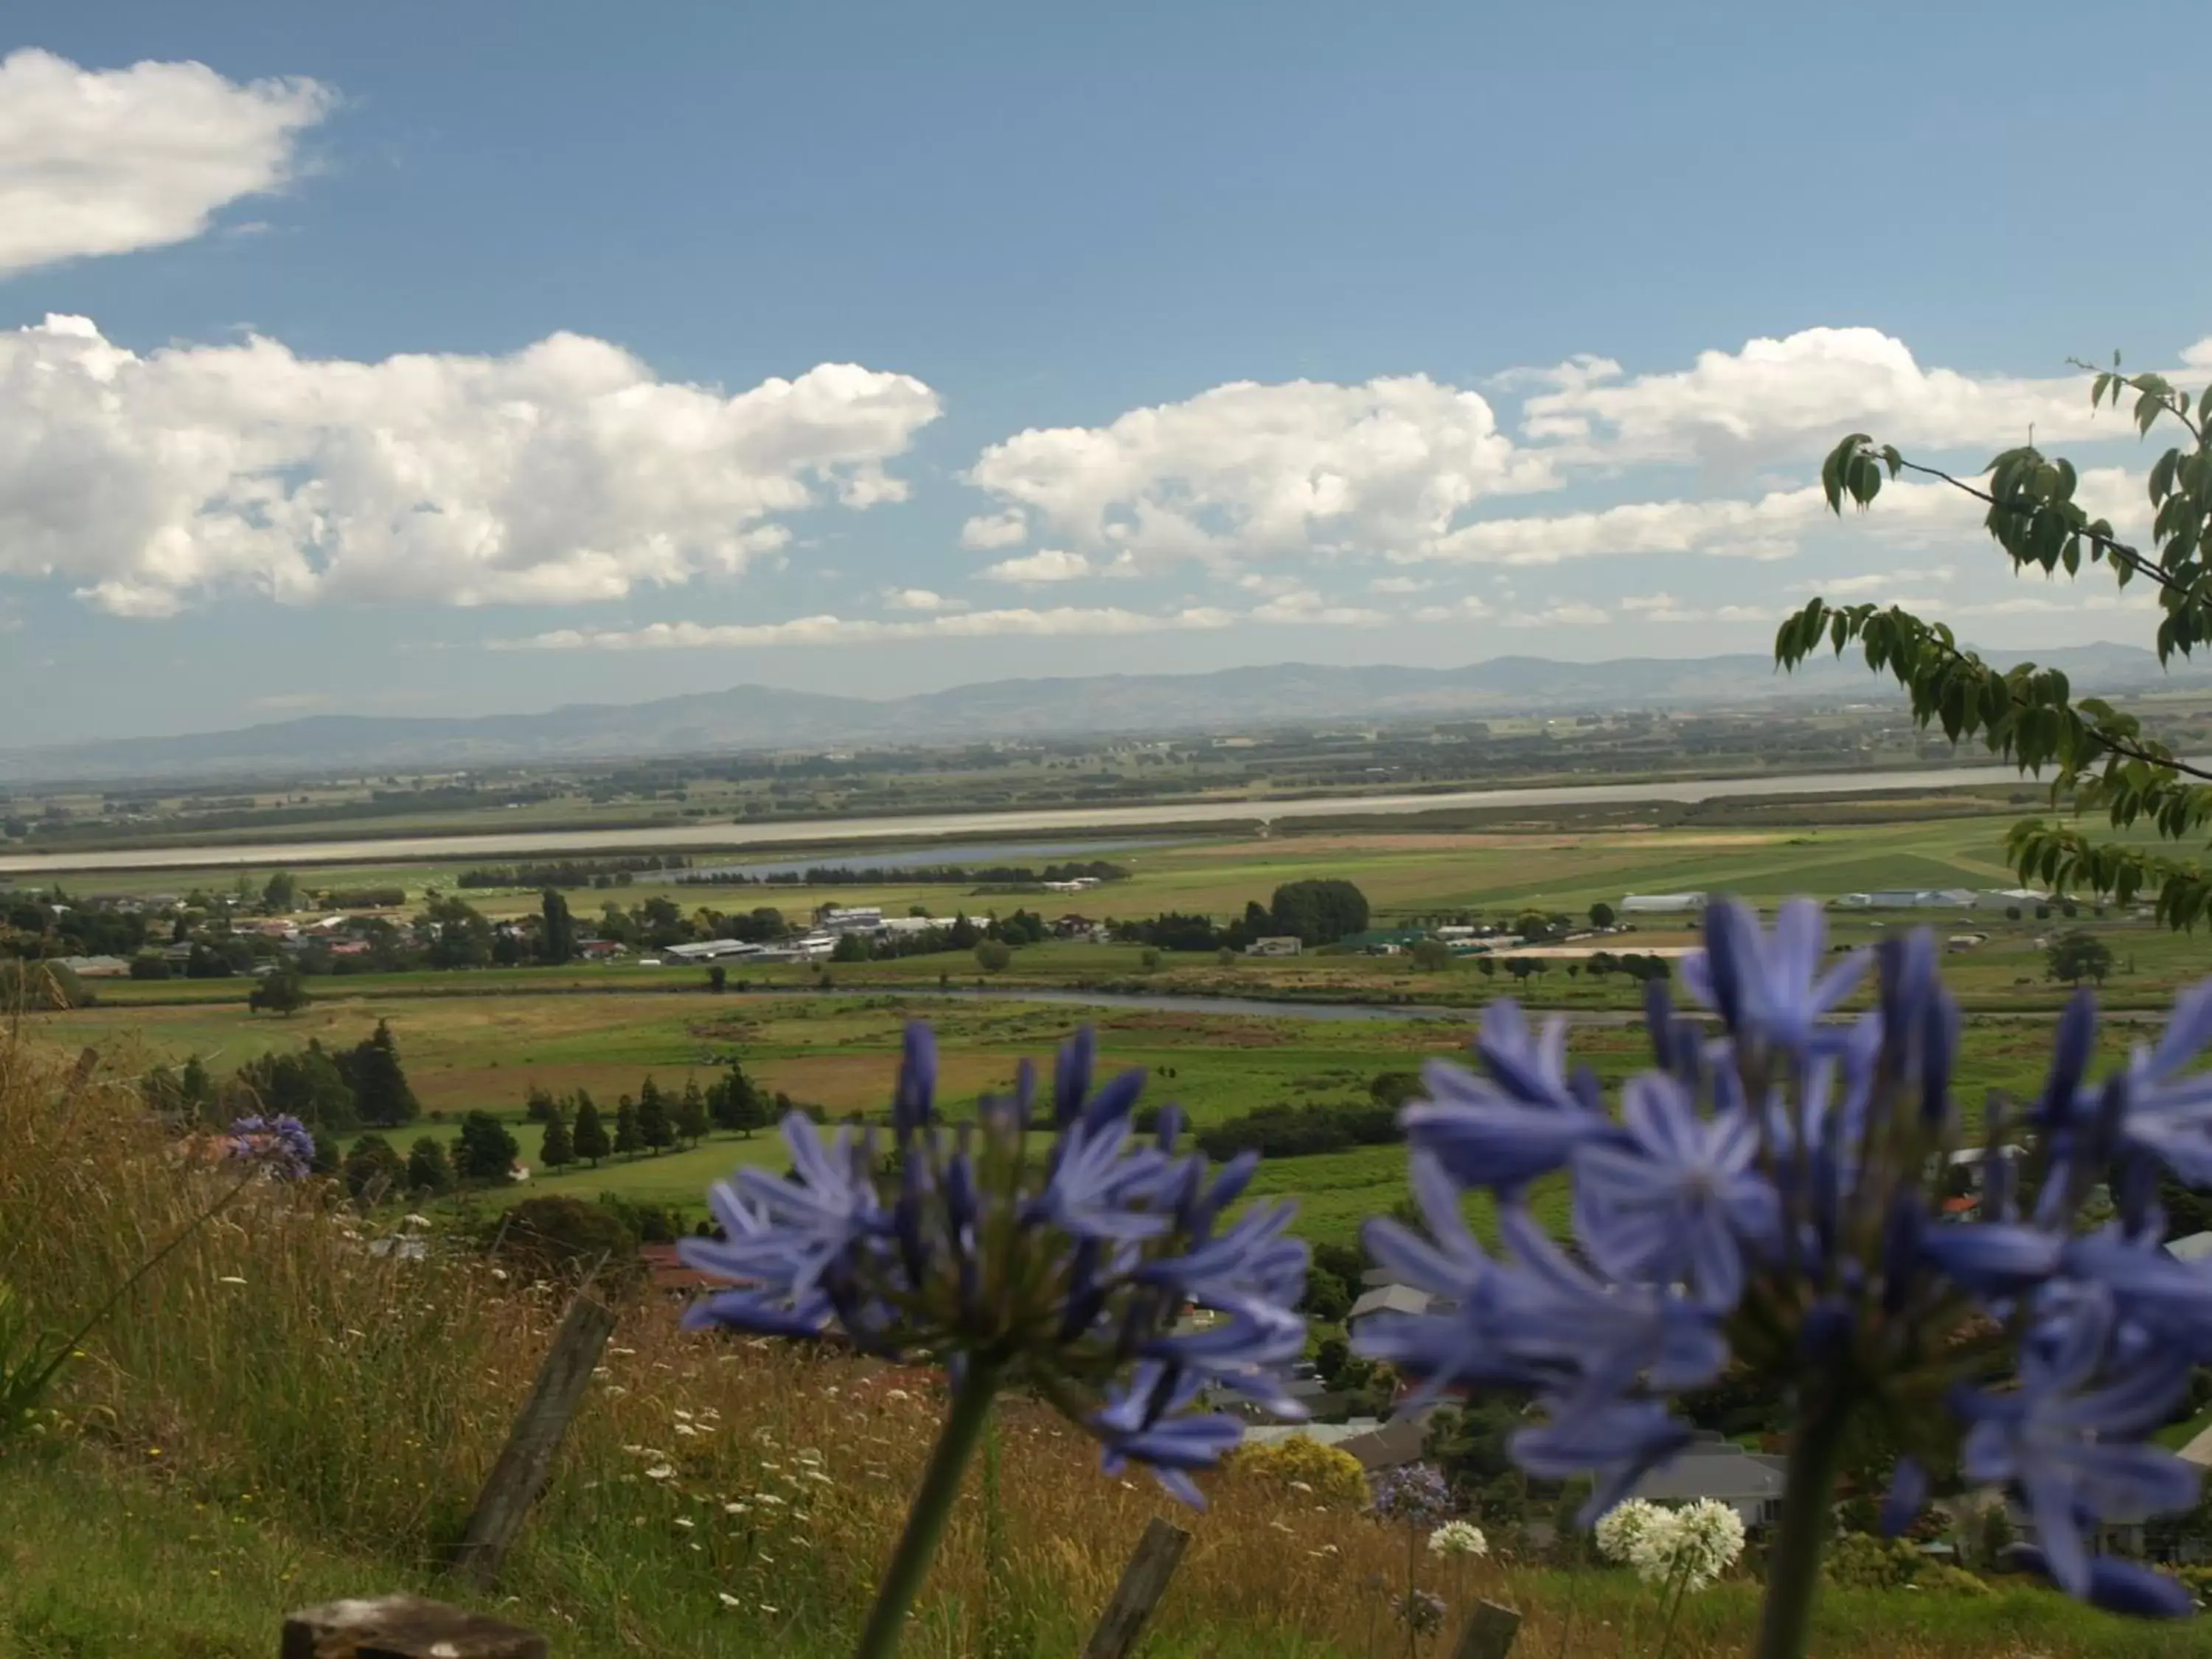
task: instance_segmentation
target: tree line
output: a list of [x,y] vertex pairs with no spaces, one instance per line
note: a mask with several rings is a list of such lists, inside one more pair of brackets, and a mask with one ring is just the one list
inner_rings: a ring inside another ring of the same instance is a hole
[[1312,878],[1276,887],[1267,905],[1249,901],[1243,916],[1219,927],[1207,915],[1165,911],[1151,919],[1114,923],[1113,933],[1121,940],[1166,950],[1195,951],[1243,950],[1262,937],[1295,937],[1306,947],[1328,945],[1366,931],[1371,920],[1369,902],[1359,888],[1347,880]]

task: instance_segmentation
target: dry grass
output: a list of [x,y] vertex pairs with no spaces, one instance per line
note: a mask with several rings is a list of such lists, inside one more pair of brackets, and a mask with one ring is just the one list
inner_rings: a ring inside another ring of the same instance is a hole
[[[88,1344],[61,1398],[64,1419],[135,1482],[161,1481],[416,1579],[430,1571],[495,1452],[562,1310],[555,1287],[506,1284],[482,1259],[455,1249],[414,1264],[370,1256],[357,1219],[319,1189],[252,1182],[174,1254]],[[510,1574],[510,1585],[574,1652],[834,1654],[850,1636],[903,1513],[940,1406],[932,1377],[767,1343],[683,1334],[665,1302],[629,1307]],[[1405,1543],[1359,1516],[1252,1476],[1216,1479],[1205,1515],[1176,1512],[1146,1480],[1103,1477],[1088,1440],[1041,1407],[1017,1400],[1000,1416],[995,1500],[976,1476],[956,1519],[907,1648],[918,1659],[1073,1652],[1149,1517],[1171,1514],[1194,1538],[1152,1637],[1157,1655],[1358,1655],[1405,1651],[1382,1607],[1404,1574]],[[125,1089],[94,1079],[76,1087],[66,1067],[26,1047],[0,1044],[0,1253],[10,1280],[52,1325],[72,1322],[229,1187],[224,1169],[180,1158]],[[1990,1602],[1832,1597],[1821,1651],[1900,1659],[1989,1659],[2012,1653],[2179,1655],[2039,1594]],[[1460,1604],[1482,1594],[1528,1610],[1522,1653],[1614,1657],[1639,1593],[1620,1574],[1559,1575],[1488,1563],[1461,1582],[1425,1563],[1429,1583]],[[1686,1656],[1738,1652],[1750,1626],[1756,1588],[1737,1584],[1698,1601],[1675,1651]]]

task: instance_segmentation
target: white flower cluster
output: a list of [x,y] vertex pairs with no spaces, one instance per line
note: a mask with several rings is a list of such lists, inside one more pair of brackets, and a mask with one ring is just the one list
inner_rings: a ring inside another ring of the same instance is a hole
[[1741,1517],[1729,1504],[1702,1498],[1679,1509],[1668,1509],[1639,1499],[1631,1499],[1601,1517],[1595,1530],[1597,1548],[1607,1559],[1632,1567],[1645,1582],[1680,1586],[1692,1591],[1711,1584],[1741,1556],[1746,1534]]
[[1668,1512],[1645,1499],[1630,1498],[1606,1512],[1595,1523],[1593,1533],[1595,1547],[1603,1559],[1618,1565],[1631,1565],[1642,1537],[1657,1522],[1663,1525]]
[[1480,1558],[1489,1554],[1486,1537],[1479,1527],[1465,1520],[1452,1520],[1443,1523],[1430,1534],[1426,1547],[1431,1553],[1442,1556]]

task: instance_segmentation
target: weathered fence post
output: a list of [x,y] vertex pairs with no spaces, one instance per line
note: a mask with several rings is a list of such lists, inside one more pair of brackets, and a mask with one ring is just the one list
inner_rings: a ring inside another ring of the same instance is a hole
[[1519,1612],[1485,1601],[1478,1601],[1456,1646],[1453,1659],[1505,1659],[1515,1643],[1522,1616]]
[[1085,1649],[1084,1659],[1125,1659],[1133,1650],[1146,1621],[1164,1594],[1191,1536],[1188,1532],[1159,1518],[1151,1520]]
[[555,1454],[579,1405],[617,1320],[611,1308],[587,1293],[580,1293],[572,1303],[528,1398],[515,1421],[503,1450],[487,1479],[453,1562],[454,1570],[480,1587],[489,1587],[548,1477]]
[[370,1600],[343,1601],[295,1612],[284,1621],[279,1659],[548,1659],[549,1649],[544,1638],[488,1617],[409,1595],[395,1595]]

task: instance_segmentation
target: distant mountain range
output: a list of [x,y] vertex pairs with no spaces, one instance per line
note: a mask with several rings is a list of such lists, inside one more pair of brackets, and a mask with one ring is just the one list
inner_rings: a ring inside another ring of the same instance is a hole
[[[516,765],[743,750],[786,750],[856,744],[927,744],[1000,738],[1237,732],[1354,720],[1376,722],[1648,708],[1735,708],[1785,702],[1893,700],[1900,695],[1855,658],[1820,659],[1782,676],[1765,656],[1747,653],[1679,659],[1634,658],[1585,664],[1508,656],[1454,669],[1288,664],[1196,673],[996,681],[880,701],[747,686],[626,705],[576,704],[533,714],[445,718],[314,716],[207,734],[109,740],[0,751],[0,781],[21,782],[316,774]],[[2080,689],[2116,695],[2172,684],[2212,684],[2212,669],[2162,671],[2148,651],[2102,643],[2033,653],[2035,661],[2065,671]]]

